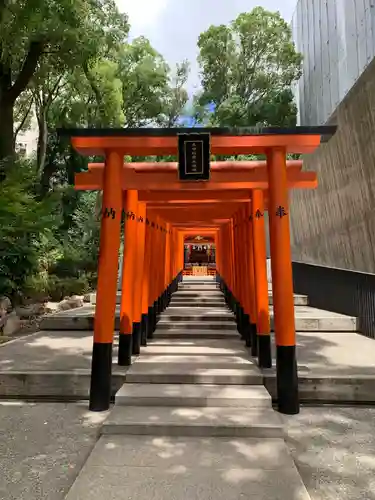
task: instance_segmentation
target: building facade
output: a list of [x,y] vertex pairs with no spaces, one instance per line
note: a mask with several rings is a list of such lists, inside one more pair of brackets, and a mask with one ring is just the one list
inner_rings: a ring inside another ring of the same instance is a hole
[[314,191],[293,190],[291,194],[291,232],[293,260],[365,272],[375,273],[375,58],[375,0],[299,0],[292,23],[294,37],[297,48],[304,56],[303,75],[296,88],[296,98],[299,110],[299,125],[335,124],[338,128],[336,135],[315,153],[304,160],[305,169],[316,170],[320,186]]
[[299,0],[292,21],[293,37],[298,51],[304,55],[303,74],[296,88],[296,96],[299,112],[299,125],[323,125],[332,118],[337,108],[347,95],[374,57],[375,53],[375,0]]

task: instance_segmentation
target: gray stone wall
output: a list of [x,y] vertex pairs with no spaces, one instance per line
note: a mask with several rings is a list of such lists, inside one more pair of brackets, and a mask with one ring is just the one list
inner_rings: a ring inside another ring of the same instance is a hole
[[375,273],[375,63],[373,60],[366,70],[337,109],[329,123],[338,125],[338,132],[327,144],[323,145],[313,154],[304,159],[304,170],[313,170],[318,173],[319,187],[313,191],[293,190],[290,196],[291,220],[291,235],[293,259],[311,263]]
[[318,125],[326,122],[353,86],[375,55],[375,7],[374,0],[298,0],[295,12],[291,24],[296,49],[304,55],[303,66],[303,74],[295,88],[296,101],[299,108],[300,125]]

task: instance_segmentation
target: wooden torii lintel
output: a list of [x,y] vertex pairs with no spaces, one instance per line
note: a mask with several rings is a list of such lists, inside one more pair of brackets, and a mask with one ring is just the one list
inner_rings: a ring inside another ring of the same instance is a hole
[[[247,172],[239,172],[233,173],[225,171],[215,171],[211,173],[211,177],[209,182],[180,182],[177,176],[177,172],[153,173],[137,173],[131,169],[127,169],[125,173],[121,176],[122,189],[159,191],[160,190],[190,190],[194,191],[227,190],[260,189],[268,189],[268,177],[266,169],[259,168],[250,170]],[[289,167],[287,171],[288,188],[314,189],[318,186],[316,172],[301,172],[299,167]],[[80,190],[103,190],[103,181],[104,169],[96,169],[91,171],[75,174],[75,189]]]

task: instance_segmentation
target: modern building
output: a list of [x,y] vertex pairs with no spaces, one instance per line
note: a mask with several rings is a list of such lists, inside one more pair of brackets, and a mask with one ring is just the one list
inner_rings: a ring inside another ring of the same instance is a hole
[[347,95],[374,57],[375,53],[375,0],[299,0],[292,21],[293,37],[298,51],[304,55],[303,74],[296,89],[296,95],[299,111],[299,123],[303,125],[311,125],[324,124],[332,118],[337,108]]
[[375,147],[375,0],[299,0],[292,21],[293,35],[297,49],[304,55],[303,74],[296,88],[296,99],[298,104],[300,125],[336,124],[339,131],[327,145],[323,145],[305,161],[306,168],[318,171],[319,187],[314,191],[294,191],[291,196],[293,204],[292,219],[292,242],[293,258],[298,261],[375,273],[375,177],[374,173]]

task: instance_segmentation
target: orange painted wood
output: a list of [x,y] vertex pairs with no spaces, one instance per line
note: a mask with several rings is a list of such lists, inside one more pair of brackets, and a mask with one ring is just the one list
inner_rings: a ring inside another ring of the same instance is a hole
[[249,299],[248,308],[250,315],[251,323],[256,323],[257,319],[256,311],[255,292],[255,284],[254,265],[253,242],[253,227],[252,222],[250,218],[252,209],[251,204],[246,206],[246,230],[245,235],[246,249],[246,253],[245,258],[247,259],[247,263],[246,267],[247,271],[247,277],[249,290],[248,301]]
[[[320,135],[285,135],[215,136],[211,136],[211,153],[215,155],[258,154],[266,154],[269,148],[283,148],[289,153],[311,153],[319,147],[321,140]],[[80,154],[87,156],[105,156],[108,150],[116,150],[131,156],[176,155],[178,147],[177,137],[146,137],[74,137],[70,140],[73,146]]]
[[150,243],[151,251],[150,268],[149,291],[149,304],[151,308],[156,300],[157,291],[156,290],[157,285],[156,280],[156,267],[158,256],[158,251],[156,237],[156,232],[150,225]]
[[[164,239],[161,231],[157,230],[156,231],[159,243],[159,259],[157,267],[157,284],[158,282],[157,298],[159,298],[163,290],[164,286],[164,282],[165,260],[165,256]],[[161,218],[157,216],[156,219],[159,226],[161,223]]]
[[198,190],[192,191],[173,191],[169,190],[153,191],[145,191],[143,190],[139,192],[139,199],[151,204],[154,203],[171,204],[171,205],[179,203],[211,203],[218,202],[220,203],[224,201],[245,202],[249,200],[249,191],[242,189],[244,190],[227,191],[223,190],[219,191],[212,190],[208,191],[202,191]]
[[252,195],[253,247],[254,259],[254,277],[257,317],[257,333],[260,335],[270,335],[270,330],[269,302],[268,295],[267,266],[266,259],[266,241],[265,230],[264,213],[263,192],[260,190],[253,190]]
[[[151,230],[147,224],[145,227],[145,245],[144,268],[142,280],[142,314],[147,314],[149,306],[151,305],[150,300],[150,278],[152,273],[151,266],[151,255],[152,243],[150,234]],[[147,207],[146,209],[146,218],[147,216]]]
[[233,216],[233,241],[234,249],[233,247],[234,255],[234,269],[235,273],[236,293],[236,297],[242,307],[242,298],[243,300],[241,283],[242,281],[240,271],[240,259],[239,252],[240,244],[239,229],[239,225],[238,227],[239,222],[238,211]]
[[[210,163],[210,167],[211,171],[232,172],[239,172],[248,171],[252,169],[267,169],[267,162],[263,160],[261,161],[253,161],[222,161],[216,162],[214,161]],[[124,169],[131,169],[137,172],[151,173],[163,173],[173,171],[177,173],[178,167],[178,162],[132,162],[123,164]],[[303,160],[287,160],[287,168],[293,167],[296,168],[300,171],[303,166]],[[89,163],[88,166],[89,170],[104,169],[104,163]]]
[[245,203],[241,208],[239,212],[239,223],[240,241],[241,249],[239,258],[241,265],[241,273],[243,284],[243,304],[242,304],[245,314],[250,315],[249,305],[250,303],[249,294],[250,296],[249,280],[247,279],[248,273],[248,261],[246,257],[247,247],[246,236],[246,232],[248,228],[248,223],[246,219],[246,208]]
[[136,227],[135,254],[134,284],[133,307],[133,322],[140,322],[142,313],[142,299],[143,277],[145,258],[145,244],[146,222],[145,224],[146,216],[146,205],[142,202],[138,202],[137,216],[142,218],[144,222],[136,222],[137,228]]
[[288,196],[286,167],[285,162],[285,150],[273,150],[268,153],[268,169],[270,185],[269,194],[270,200],[269,211],[271,252],[272,285],[273,301],[274,325],[277,345],[284,346],[294,346],[296,342],[294,310],[293,284],[291,258]]
[[[125,218],[124,225],[124,248],[122,274],[122,289],[120,309],[120,334],[132,335],[132,324],[134,320],[134,300],[136,273],[137,231],[137,221],[130,218]],[[129,212],[138,213],[138,196],[137,191],[132,190],[124,192],[123,208],[125,212]]]
[[[200,191],[223,190],[264,189],[268,189],[268,176],[266,171],[262,169],[254,169],[247,172],[240,172],[236,173],[226,172],[212,172],[210,181],[202,183],[192,182],[179,182],[175,172],[161,173],[136,173],[130,170],[122,177],[122,189],[149,190],[171,190]],[[98,169],[92,171],[84,172],[75,174],[75,189],[80,190],[98,190],[102,189],[103,183],[103,169]],[[313,189],[317,187],[317,176],[315,172],[301,172],[290,168],[287,173],[288,184],[288,188]]]
[[112,343],[114,331],[114,323],[116,304],[117,281],[118,273],[118,257],[120,244],[121,228],[122,193],[120,188],[122,164],[123,164],[123,155],[116,152],[112,152],[107,155],[106,166],[103,177],[103,189],[102,212],[106,209],[113,209],[115,218],[102,216],[101,222],[100,245],[98,268],[98,274],[94,329],[94,343]]

